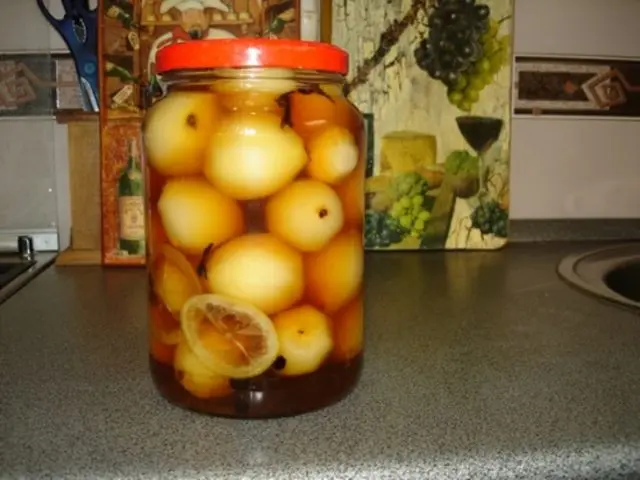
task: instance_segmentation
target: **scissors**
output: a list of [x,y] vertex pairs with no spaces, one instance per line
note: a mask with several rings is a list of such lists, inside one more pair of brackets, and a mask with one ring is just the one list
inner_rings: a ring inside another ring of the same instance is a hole
[[44,0],[36,0],[38,6],[42,13],[63,39],[73,57],[81,88],[85,110],[99,111],[99,99],[97,53],[97,18],[96,9],[91,9],[88,0],[60,0],[65,12],[62,18],[55,18],[45,5]]

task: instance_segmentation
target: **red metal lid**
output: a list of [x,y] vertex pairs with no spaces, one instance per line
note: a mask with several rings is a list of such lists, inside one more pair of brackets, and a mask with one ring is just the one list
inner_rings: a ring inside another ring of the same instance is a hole
[[328,43],[289,40],[254,38],[240,38],[236,39],[223,39],[195,40],[169,45],[158,52],[156,60],[156,73],[164,73],[174,70],[195,70],[219,68],[264,67],[313,70],[347,75],[348,70],[348,54],[343,50]]

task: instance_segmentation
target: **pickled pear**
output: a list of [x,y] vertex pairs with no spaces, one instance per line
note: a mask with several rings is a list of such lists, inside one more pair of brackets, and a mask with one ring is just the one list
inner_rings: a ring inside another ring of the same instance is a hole
[[151,204],[157,203],[163,188],[166,181],[166,178],[161,175],[153,168],[149,167],[147,171],[148,172],[147,177],[146,190],[148,193],[149,200]]
[[160,216],[157,210],[153,206],[147,216],[148,220],[147,226],[148,236],[147,235],[148,243],[148,248],[149,254],[152,259],[155,258],[161,247],[164,244],[169,241],[164,230]]
[[362,225],[364,216],[364,199],[365,195],[364,190],[365,175],[364,162],[361,162],[350,175],[335,187],[335,189],[341,200],[346,224],[353,227],[359,227]]
[[149,313],[150,319],[149,330],[150,352],[152,357],[160,363],[171,366],[173,364],[176,347],[181,338],[180,326],[178,322],[165,306],[152,302],[149,306]]
[[173,92],[163,99],[157,102],[149,109],[144,123],[143,134],[146,156],[151,166],[160,174],[164,176],[178,176],[198,174],[202,168],[205,153],[214,124],[219,116],[219,109],[214,95],[207,92],[192,92]]
[[235,70],[220,70],[219,75],[225,79],[216,80],[212,86],[212,90],[217,93],[222,106],[233,111],[246,109],[247,111],[251,110],[279,111],[277,100],[280,96],[296,89],[297,83],[291,79],[293,74],[290,70],[282,69],[270,69],[269,78],[253,77],[249,74],[242,75]]
[[[203,255],[207,254],[204,250],[201,254],[195,255],[191,255],[185,256],[192,267],[196,273],[199,269],[202,261]],[[209,286],[208,282],[204,276],[198,276],[199,281],[201,285],[203,293],[209,293]]]
[[184,388],[195,397],[203,399],[222,397],[232,392],[228,377],[220,375],[207,367],[204,363],[200,361],[184,340],[179,343],[175,353],[174,366],[178,379]]
[[213,132],[204,166],[204,173],[208,180],[221,192],[237,200],[253,200],[269,196],[275,193],[294,179],[304,167],[307,161],[307,155],[302,141],[292,129],[286,126],[282,127],[280,116],[270,113],[251,114],[242,112],[237,112],[228,116]]
[[156,338],[163,343],[167,345],[176,345],[181,338],[180,327],[179,321],[174,317],[166,307],[155,302],[152,302],[149,309],[150,321],[150,333],[152,337]]
[[315,180],[306,179],[293,182],[269,199],[265,209],[266,223],[269,231],[295,248],[303,252],[310,252],[317,251],[324,247],[342,228],[344,221],[342,206],[337,194],[330,186]]
[[307,166],[307,172],[310,177],[329,184],[334,185],[345,179],[356,167],[359,157],[359,150],[353,135],[345,128],[333,125],[312,136],[308,142],[307,149],[309,153],[310,160]]
[[285,359],[284,366],[278,373],[285,376],[294,376],[308,374],[317,370],[323,363],[333,348],[333,342],[330,321],[328,317],[310,305],[303,305],[278,314],[272,320],[277,334],[280,347],[280,355]]
[[150,354],[153,359],[159,363],[164,365],[171,366],[173,365],[175,355],[176,347],[175,345],[168,345],[163,343],[156,338],[149,338],[150,344],[149,346],[150,350]]
[[249,91],[243,92],[236,92],[224,94],[219,96],[220,104],[225,108],[231,111],[235,111],[244,110],[248,112],[254,112],[259,111],[277,113],[280,108],[276,102],[278,95],[269,92]]
[[361,125],[356,108],[345,98],[340,95],[339,89],[334,86],[323,85],[322,90],[333,98],[331,99],[318,93],[306,94],[296,92],[290,95],[292,127],[306,142],[314,135],[323,130],[330,125],[337,125],[352,131],[358,131]]
[[231,241],[216,249],[206,263],[206,275],[209,285],[209,290],[214,293],[224,295],[244,301],[254,306],[266,314],[272,314],[290,307],[302,297],[304,290],[304,280],[303,263],[301,254],[271,234],[247,234]]
[[331,314],[343,307],[358,294],[361,286],[363,271],[363,250],[361,233],[357,230],[350,230],[339,234],[323,249],[318,252],[308,254],[305,259],[305,275],[307,295],[313,305],[325,312]]
[[332,356],[336,361],[348,361],[355,357],[362,351],[363,343],[363,324],[364,318],[362,297],[358,296],[351,302],[333,316],[333,329],[334,348]]
[[158,210],[167,236],[172,245],[186,253],[200,255],[209,244],[218,245],[244,232],[244,223],[242,210],[238,204],[215,189],[204,178],[190,177],[171,178],[165,186],[158,202]]

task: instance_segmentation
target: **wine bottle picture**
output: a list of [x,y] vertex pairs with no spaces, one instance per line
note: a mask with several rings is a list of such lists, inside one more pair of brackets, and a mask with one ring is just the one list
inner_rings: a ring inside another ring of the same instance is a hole
[[144,194],[144,180],[140,165],[139,151],[136,139],[130,139],[128,145],[128,161],[118,180],[117,192],[118,196],[119,236],[119,248],[123,254],[134,256],[144,254],[145,250]]
[[122,4],[117,1],[111,0],[106,2],[105,15],[109,18],[117,20],[127,29],[138,28],[138,24],[134,20],[132,14],[132,10],[131,6],[126,4]]
[[121,82],[126,83],[137,83],[139,79],[133,75],[126,69],[107,60],[105,62],[104,74],[108,77],[118,78]]

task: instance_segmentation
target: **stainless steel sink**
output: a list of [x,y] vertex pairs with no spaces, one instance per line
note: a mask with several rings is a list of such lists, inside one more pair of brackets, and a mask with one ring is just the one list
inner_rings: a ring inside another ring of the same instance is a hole
[[558,274],[571,285],[605,300],[627,307],[640,310],[640,242],[606,247],[582,253],[571,255],[563,259],[558,266]]

